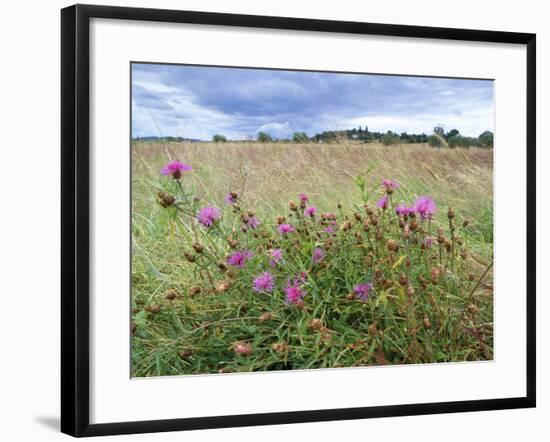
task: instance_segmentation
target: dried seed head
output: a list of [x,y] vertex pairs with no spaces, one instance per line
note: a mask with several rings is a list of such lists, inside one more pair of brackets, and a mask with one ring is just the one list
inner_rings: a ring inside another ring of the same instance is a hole
[[376,240],[380,241],[382,240],[384,236],[382,230],[378,229],[376,232],[375,237]]
[[424,316],[423,320],[423,324],[424,328],[428,330],[432,328],[432,325],[430,319],[429,320],[428,316]]
[[184,255],[188,262],[195,262],[196,260],[196,256],[188,252],[185,252]]
[[350,293],[346,295],[346,300],[350,301],[355,299],[355,293],[351,292]]
[[349,231],[351,229],[351,225],[352,225],[350,220],[346,220],[342,225],[342,230],[345,232]]
[[453,208],[451,207],[448,208],[447,216],[449,219],[453,219],[455,217],[455,213]]
[[472,304],[469,304],[467,307],[468,312],[472,315],[478,314],[480,310],[479,309],[476,305]]
[[188,292],[190,297],[200,293],[201,291],[201,287],[199,286],[194,286],[190,287]]
[[265,322],[271,319],[273,315],[272,312],[264,312],[259,318],[258,320],[261,322]]
[[377,322],[375,321],[368,327],[368,331],[371,336],[376,336],[378,333],[377,326]]
[[408,279],[405,273],[402,272],[400,275],[400,277],[399,282],[401,286],[405,286],[408,285]]
[[221,262],[219,264],[218,262],[218,267],[220,271],[225,272],[227,269],[227,265],[226,267],[225,263]]
[[392,239],[391,239],[387,241],[386,246],[389,251],[396,252],[399,250],[399,246],[396,240]]
[[361,221],[362,219],[361,215],[358,213],[354,213],[354,217],[357,221]]
[[465,227],[467,227],[469,223],[469,221],[470,220],[467,219],[463,220],[462,226]]
[[289,209],[292,211],[297,211],[298,209],[298,207],[295,202],[291,200],[291,201],[288,202]]
[[203,252],[204,248],[203,247],[200,243],[196,242],[192,245],[192,246],[195,251],[195,252],[199,254]]
[[472,282],[473,281],[475,280],[475,275],[474,275],[470,273],[468,276],[468,280]]
[[233,279],[236,277],[236,274],[234,270],[230,269],[225,272],[225,273],[228,278]]
[[180,359],[186,360],[191,356],[192,352],[192,351],[188,349],[184,349],[179,352]]
[[371,216],[370,219],[371,224],[375,226],[377,226],[379,223],[379,219],[375,216]]
[[410,297],[414,296],[415,292],[414,288],[410,285],[407,287],[406,294]]
[[238,241],[233,239],[231,237],[227,239],[227,242],[230,248],[235,249],[237,246],[238,248],[239,243]]
[[252,344],[244,341],[238,341],[233,344],[233,349],[236,355],[245,356],[246,356],[252,353]]
[[440,245],[441,244],[445,243],[446,239],[443,235],[441,235],[441,234],[437,236],[437,241]]
[[308,326],[310,330],[317,331],[321,330],[322,326],[323,328],[323,323],[320,319],[316,318],[314,318],[309,322]]
[[158,195],[158,201],[161,206],[165,208],[169,207],[173,205],[175,201],[175,197],[172,195],[168,193],[159,190]]
[[418,221],[417,223],[416,219],[412,219],[409,225],[410,230],[414,232],[414,231],[418,230],[419,226]]
[[337,207],[339,210],[342,209],[342,205],[339,201],[337,204]]
[[216,292],[219,294],[223,293],[227,291],[231,288],[231,282],[227,280],[225,280],[217,284],[216,288]]
[[288,349],[288,345],[284,342],[279,342],[271,345],[272,352],[273,351],[277,353],[283,353],[287,351]]
[[173,301],[178,295],[178,294],[177,290],[174,289],[170,289],[166,292],[165,297],[166,299],[170,301]]
[[158,304],[153,304],[148,306],[144,309],[150,313],[155,314],[159,313],[161,310],[161,306]]

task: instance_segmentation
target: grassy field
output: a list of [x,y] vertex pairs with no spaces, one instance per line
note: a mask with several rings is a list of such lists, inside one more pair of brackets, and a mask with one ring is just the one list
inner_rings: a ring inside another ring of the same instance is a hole
[[[492,258],[493,224],[492,199],[493,151],[477,149],[435,149],[424,145],[384,146],[349,142],[340,144],[220,143],[160,144],[133,142],[132,234],[133,246],[132,287],[132,376],[150,376],[243,371],[346,367],[359,365],[464,361],[492,359]],[[409,238],[399,229],[402,222],[392,210],[400,201],[409,204],[422,194],[432,197],[438,208],[433,220],[423,223]],[[254,277],[269,269],[266,256],[275,247],[288,254],[288,265],[277,273],[277,286],[269,293],[257,293],[250,287]],[[337,232],[328,238],[322,235],[320,218],[303,219],[299,211],[289,210],[289,199],[299,204],[299,193],[306,193],[319,214],[332,212],[336,217]],[[229,238],[255,254],[246,268],[223,269],[226,256],[233,252]],[[282,299],[293,274],[303,274],[304,303],[290,305]],[[206,205],[222,209],[222,217],[213,229],[205,229],[193,220],[198,210]],[[178,181],[160,174],[161,168],[171,160],[179,160],[194,167]],[[381,181],[389,178],[401,184],[391,196],[388,211],[376,208],[376,201],[385,194]],[[355,285],[369,280],[375,286],[367,302],[359,302],[353,295]],[[298,227],[293,240],[277,236],[277,216]],[[249,210],[261,223],[258,229],[241,232],[240,221]],[[183,190],[177,206],[163,207],[158,202],[158,191],[176,195]],[[229,190],[239,195],[239,211],[223,203]],[[429,236],[447,238],[424,251],[419,243]],[[315,247],[327,254],[317,266],[310,258]],[[379,237],[362,226],[370,222]],[[449,223],[448,206],[457,214]]]

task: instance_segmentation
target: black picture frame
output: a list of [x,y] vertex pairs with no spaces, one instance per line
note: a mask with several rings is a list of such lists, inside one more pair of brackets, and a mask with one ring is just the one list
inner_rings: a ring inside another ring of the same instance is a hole
[[[61,431],[75,437],[277,424],[475,411],[535,407],[536,403],[536,204],[536,34],[427,27],[248,15],[86,5],[75,5],[61,10],[61,371]],[[90,297],[90,222],[89,69],[90,65],[89,36],[91,18],[147,21],[321,32],[457,40],[469,42],[489,42],[525,45],[527,56],[527,131],[526,135],[527,157],[527,268],[526,291],[527,295],[526,322],[526,395],[522,397],[430,403],[237,415],[91,424],[89,419]]]

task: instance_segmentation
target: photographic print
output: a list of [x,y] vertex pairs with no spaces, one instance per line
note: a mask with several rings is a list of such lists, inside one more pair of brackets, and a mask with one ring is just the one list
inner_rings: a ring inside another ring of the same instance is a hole
[[131,308],[131,377],[142,377],[417,364],[489,361],[493,359],[493,145],[494,119],[493,80],[374,74],[142,63],[131,64]]

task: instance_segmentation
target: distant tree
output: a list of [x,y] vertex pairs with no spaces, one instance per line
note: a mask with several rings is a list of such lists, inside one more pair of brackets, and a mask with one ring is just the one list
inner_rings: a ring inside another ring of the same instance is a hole
[[492,132],[490,131],[484,131],[483,133],[478,136],[480,146],[483,147],[488,148],[493,147],[494,140],[494,136]]
[[260,131],[258,134],[257,140],[260,142],[264,143],[271,142],[273,141],[272,137],[267,133]]
[[446,139],[449,140],[450,138],[459,136],[459,131],[457,129],[453,129],[446,134]]
[[213,142],[217,142],[215,143],[222,142],[227,142],[227,140],[225,136],[220,134],[215,134],[212,138]]
[[293,136],[292,137],[292,141],[298,143],[306,143],[310,140],[309,139],[308,135],[304,132],[294,132]]
[[381,138],[381,141],[383,145],[390,145],[397,144],[399,141],[399,136],[391,131],[386,132]]

